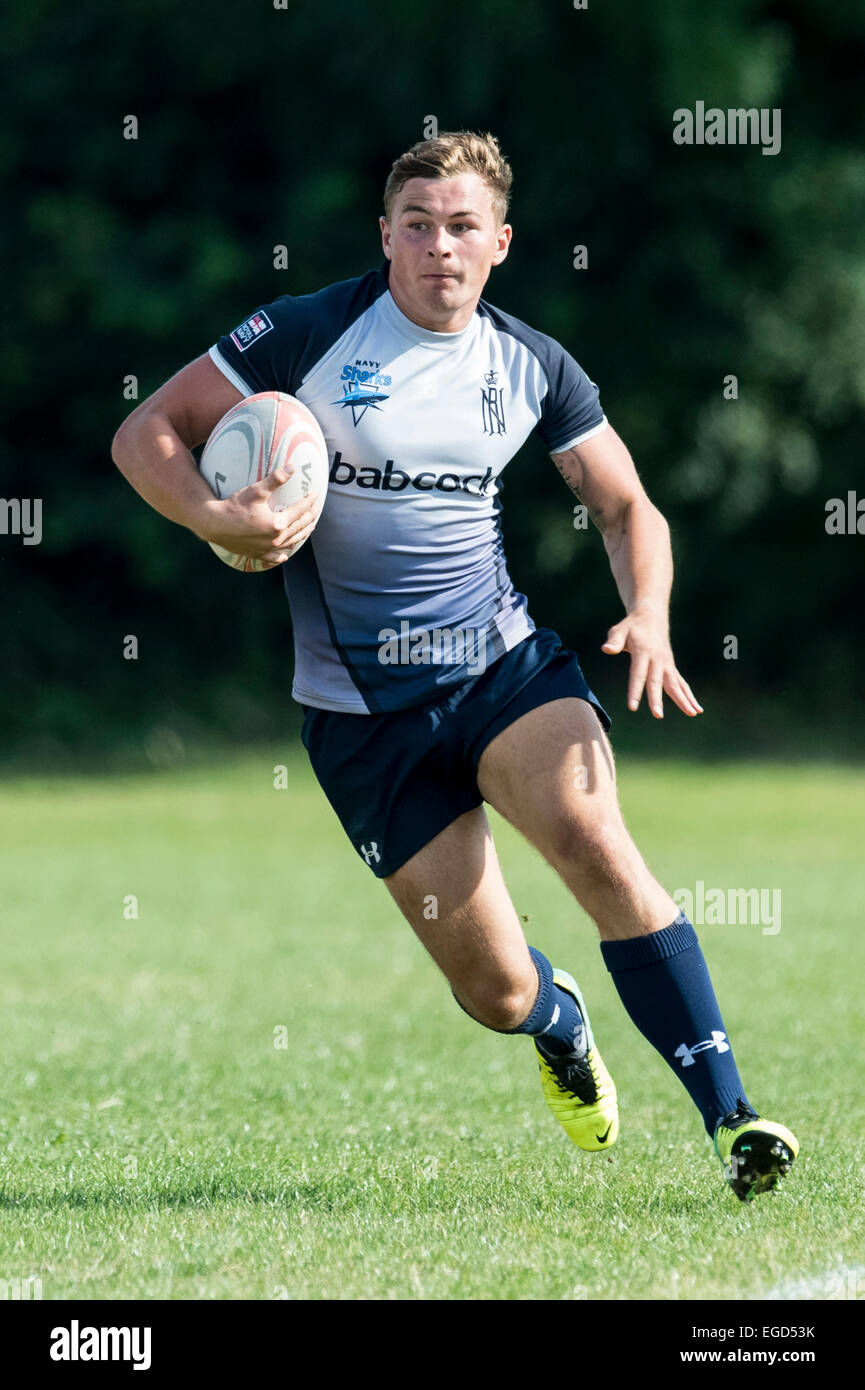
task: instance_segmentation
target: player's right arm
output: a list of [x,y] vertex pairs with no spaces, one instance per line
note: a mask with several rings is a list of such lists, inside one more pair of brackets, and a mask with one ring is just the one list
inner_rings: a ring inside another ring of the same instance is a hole
[[313,529],[315,494],[275,513],[269,508],[267,498],[292,472],[283,468],[226,499],[218,499],[200,473],[191,449],[204,442],[223,415],[243,398],[206,353],[178,372],[128,416],[117,432],[112,443],[112,459],[134,489],[160,514],[191,530],[202,539],[236,553],[260,559],[272,567],[288,558],[285,549],[306,539]]

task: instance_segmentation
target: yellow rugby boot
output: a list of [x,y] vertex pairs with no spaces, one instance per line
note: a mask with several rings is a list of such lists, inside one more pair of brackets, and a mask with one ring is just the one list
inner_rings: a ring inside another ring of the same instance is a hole
[[781,1177],[787,1174],[799,1151],[797,1138],[783,1125],[765,1120],[740,1101],[739,1108],[725,1116],[715,1129],[714,1148],[724,1167],[724,1176],[735,1194],[741,1201],[750,1201],[755,1196],[774,1189]]
[[554,983],[574,997],[585,1026],[585,1046],[583,1052],[560,1057],[548,1057],[535,1045],[544,1097],[548,1106],[571,1140],[583,1150],[592,1151],[607,1150],[615,1142],[618,1132],[618,1113],[616,1088],[595,1046],[587,1009],[576,982],[566,971],[553,970]]

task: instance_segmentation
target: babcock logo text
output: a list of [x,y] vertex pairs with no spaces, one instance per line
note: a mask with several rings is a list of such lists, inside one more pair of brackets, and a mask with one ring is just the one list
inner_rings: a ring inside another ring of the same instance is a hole
[[329,475],[329,482],[341,485],[354,484],[358,487],[393,492],[402,492],[410,487],[419,491],[465,492],[471,495],[484,495],[495,490],[492,469],[488,467],[485,473],[463,477],[451,472],[437,474],[431,471],[424,471],[411,476],[403,470],[394,467],[394,460],[387,458],[383,469],[371,466],[359,468],[346,461],[340,451],[336,451]]

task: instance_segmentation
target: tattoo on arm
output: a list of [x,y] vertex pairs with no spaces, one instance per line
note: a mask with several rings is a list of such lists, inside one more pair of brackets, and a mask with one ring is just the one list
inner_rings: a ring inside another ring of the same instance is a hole
[[586,508],[589,515],[596,528],[603,534],[605,529],[605,522],[604,513],[601,507],[584,502],[580,489],[582,485],[581,469],[571,456],[565,463],[567,456],[553,457],[556,467],[572,492]]

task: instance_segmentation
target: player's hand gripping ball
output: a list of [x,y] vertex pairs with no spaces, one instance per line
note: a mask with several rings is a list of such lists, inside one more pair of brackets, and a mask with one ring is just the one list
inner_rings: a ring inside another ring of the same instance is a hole
[[[200,461],[200,472],[218,498],[225,499],[240,490],[263,479],[276,469],[292,466],[291,477],[270,494],[268,504],[273,512],[302,500],[312,492],[316,493],[314,520],[318,520],[326,498],[329,473],[327,445],[319,425],[308,408],[295,398],[282,392],[264,392],[238,402],[217,424],[208,439]],[[260,560],[231,552],[210,542],[211,550],[225,563],[241,572],[260,572],[270,567]],[[302,542],[286,550],[289,557],[301,547]]]

